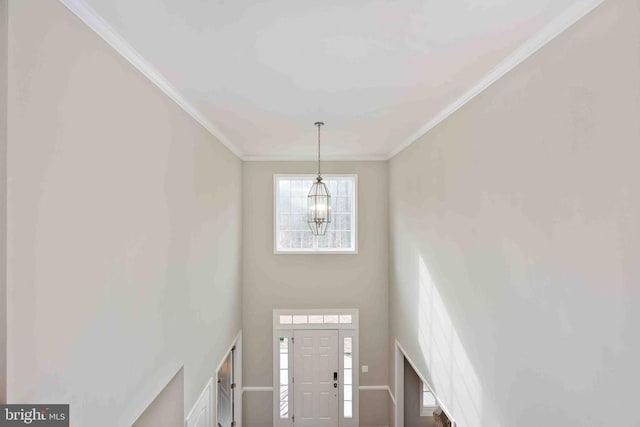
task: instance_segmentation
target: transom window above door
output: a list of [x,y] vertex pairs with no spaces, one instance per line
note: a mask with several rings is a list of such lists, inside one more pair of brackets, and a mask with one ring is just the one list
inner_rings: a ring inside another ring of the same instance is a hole
[[316,176],[310,175],[274,175],[274,208],[275,221],[274,240],[275,254],[325,253],[342,253],[353,254],[357,253],[357,175],[323,175],[323,182],[327,185],[331,198],[331,221],[324,236],[317,236],[312,233],[307,221],[307,196]]
[[320,324],[332,325],[339,324],[346,324],[351,325],[353,322],[353,315],[349,314],[309,314],[311,315],[303,314],[283,314],[279,316],[278,321],[280,325],[291,325]]

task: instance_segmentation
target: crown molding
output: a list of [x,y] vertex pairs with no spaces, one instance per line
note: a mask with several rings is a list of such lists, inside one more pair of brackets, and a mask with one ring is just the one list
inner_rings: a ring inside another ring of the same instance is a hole
[[91,7],[82,0],[58,0],[105,41],[117,52],[129,62],[179,106],[239,158],[243,158],[242,152],[210,121],[194,106],[152,65],[147,61],[110,25]]
[[[556,37],[568,29],[606,0],[585,0],[570,7],[522,45],[468,90],[434,116],[387,155],[376,155],[333,157],[325,157],[326,161],[382,161],[391,159],[418,140],[469,102]],[[58,0],[161,90],[181,108],[201,125],[232,152],[243,161],[314,161],[313,156],[267,156],[245,155],[209,120],[194,106],[152,65],[147,61],[92,8],[82,0]]]
[[573,5],[529,39],[504,60],[499,63],[495,68],[481,79],[461,96],[447,106],[437,114],[388,154],[387,159],[391,159],[422,137],[505,75],[543,47],[552,40],[575,24],[606,0],[585,0],[580,3]]
[[[290,161],[301,161],[316,162],[318,161],[317,157],[311,156],[261,156],[249,155],[242,158],[243,161],[263,162]],[[347,161],[385,161],[389,159],[389,157],[385,155],[355,155],[333,156],[328,156],[322,155],[322,162]]]

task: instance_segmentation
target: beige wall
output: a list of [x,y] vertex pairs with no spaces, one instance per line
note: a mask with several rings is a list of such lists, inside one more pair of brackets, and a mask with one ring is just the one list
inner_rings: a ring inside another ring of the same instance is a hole
[[183,397],[184,389],[184,370],[180,369],[178,373],[173,377],[167,385],[135,422],[131,427],[184,427],[185,423],[184,416],[184,401]]
[[[388,225],[387,162],[323,162],[323,173],[358,173],[359,238],[357,255],[274,255],[273,250],[273,175],[277,173],[315,173],[315,162],[245,162],[243,169],[243,308],[244,386],[272,386],[272,309],[280,308],[358,308],[360,312],[360,363],[369,366],[369,373],[360,375],[360,385],[386,385],[388,378],[388,358],[386,347],[388,340]],[[272,394],[268,392],[245,392],[245,423],[247,427],[270,426],[272,422]],[[388,396],[383,392],[361,392],[361,425],[386,425]]]
[[9,2],[8,275],[8,397],[11,402],[70,402],[72,422],[77,426],[130,426],[180,368],[184,365],[185,409],[189,411],[241,326],[240,304],[241,162],[56,0],[17,0]]
[[7,325],[6,276],[6,160],[7,138],[7,79],[8,63],[7,59],[8,29],[8,0],[0,0],[0,403],[6,403],[6,369],[7,365],[6,354],[6,329]]
[[430,416],[421,416],[421,409],[422,382],[413,368],[408,361],[404,358],[404,408],[401,409],[404,411],[404,427],[435,427],[434,417]]
[[640,351],[640,263],[640,167],[640,3],[636,0],[608,1],[525,62],[390,162],[391,302],[392,336],[397,337],[423,375],[429,378],[461,427],[489,426],[498,427],[639,425],[637,406]]

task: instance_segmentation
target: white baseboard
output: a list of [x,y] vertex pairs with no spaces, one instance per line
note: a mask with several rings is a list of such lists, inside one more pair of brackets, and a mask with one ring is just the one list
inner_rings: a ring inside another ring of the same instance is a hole
[[249,392],[273,392],[273,387],[271,386],[247,386],[242,388],[242,393]]
[[384,391],[388,392],[390,398],[393,403],[394,407],[395,405],[395,399],[392,392],[390,387],[387,385],[372,385],[368,386],[360,386],[358,387],[360,391]]

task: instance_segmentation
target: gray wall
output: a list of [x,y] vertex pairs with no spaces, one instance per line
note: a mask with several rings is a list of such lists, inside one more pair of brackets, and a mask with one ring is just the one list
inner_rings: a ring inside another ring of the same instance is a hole
[[435,426],[434,420],[432,416],[421,416],[421,406],[422,382],[415,371],[405,358],[404,363],[404,427],[431,427]]
[[[388,380],[388,356],[386,351],[388,339],[388,220],[387,162],[323,162],[323,173],[358,173],[359,251],[358,255],[274,255],[273,247],[273,174],[278,173],[314,173],[316,166],[315,162],[245,162],[243,169],[243,310],[244,378],[245,386],[272,386],[272,309],[280,308],[360,308],[360,364],[369,365],[369,373],[360,375],[360,385],[386,385]],[[272,424],[272,394],[268,392],[247,392],[245,396],[245,423],[247,427],[268,426]],[[368,391],[360,394],[360,425],[387,425],[388,392]]]
[[180,369],[167,385],[135,422],[131,427],[184,427],[185,423],[184,416],[184,370]]
[[637,408],[640,350],[640,266],[637,255],[640,251],[640,119],[640,3],[636,0],[608,1],[504,77],[390,162],[391,300],[392,337],[397,337],[420,372],[434,384],[437,393],[462,427],[489,426],[499,427],[640,425]]
[[6,194],[6,161],[7,139],[7,82],[8,60],[7,56],[8,38],[8,0],[0,0],[0,403],[6,403],[7,345],[7,312],[6,265]]
[[15,402],[70,402],[72,422],[78,426],[130,426],[183,365],[185,412],[193,405],[240,328],[241,162],[146,78],[57,1],[17,0],[9,2],[8,275],[8,400]]

